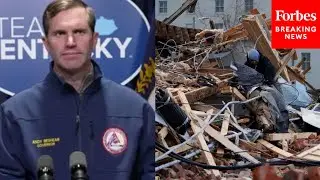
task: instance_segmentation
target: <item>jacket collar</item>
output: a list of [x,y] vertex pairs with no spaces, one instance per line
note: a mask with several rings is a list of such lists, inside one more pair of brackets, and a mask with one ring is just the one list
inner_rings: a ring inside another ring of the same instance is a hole
[[[47,76],[46,75],[45,82],[46,82],[50,85],[56,86],[62,88],[62,90],[74,90],[74,88],[64,80],[62,79],[64,78],[59,77],[55,71],[53,70],[54,64],[54,63],[55,62],[51,61],[50,66],[50,71]],[[93,71],[94,75],[93,80],[90,86],[88,87],[92,87],[92,88],[88,90],[90,91],[101,88],[100,87],[100,83],[98,83],[103,76],[102,72],[98,64],[93,60],[91,60],[91,62],[93,66]]]

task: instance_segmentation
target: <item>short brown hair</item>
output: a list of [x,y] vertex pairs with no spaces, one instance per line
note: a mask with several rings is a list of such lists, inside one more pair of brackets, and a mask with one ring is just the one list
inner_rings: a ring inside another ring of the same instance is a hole
[[43,24],[44,31],[46,36],[48,35],[49,27],[49,21],[54,17],[60,12],[66,10],[77,7],[81,7],[85,8],[88,14],[88,24],[93,33],[94,31],[95,23],[96,21],[95,14],[92,8],[90,7],[85,3],[81,0],[54,0],[53,2],[48,5],[43,14],[42,20],[43,20],[42,24]]

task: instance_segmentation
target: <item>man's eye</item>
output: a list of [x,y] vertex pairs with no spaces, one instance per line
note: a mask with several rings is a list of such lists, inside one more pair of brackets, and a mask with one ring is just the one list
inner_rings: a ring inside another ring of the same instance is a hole
[[85,31],[83,30],[77,30],[76,29],[75,34],[81,34],[81,35],[85,34]]
[[55,33],[54,34],[54,35],[59,37],[60,36],[64,35],[64,32],[57,32]]

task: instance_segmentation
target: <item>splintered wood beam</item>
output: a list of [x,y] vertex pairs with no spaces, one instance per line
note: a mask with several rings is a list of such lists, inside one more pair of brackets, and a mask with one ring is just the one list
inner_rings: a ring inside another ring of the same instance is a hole
[[320,149],[320,145],[318,145],[314,147],[302,152],[303,153],[298,154],[297,157],[305,159],[320,161],[320,157],[318,153],[318,152]]
[[[244,27],[248,32],[249,34],[249,38],[255,43],[257,48],[263,55],[267,57],[275,68],[277,71],[280,67],[280,59],[277,51],[271,48],[271,43],[267,36],[266,32],[261,24],[260,20],[255,16],[252,17],[254,18],[244,18],[242,23]],[[291,81],[287,72],[285,68],[284,71],[281,73],[287,81]]]
[[245,101],[246,100],[245,96],[242,95],[237,88],[233,87],[233,92],[236,98],[242,101]]
[[287,140],[292,139],[303,139],[307,138],[312,135],[317,136],[317,133],[313,132],[305,132],[303,133],[278,133],[266,134],[265,139],[269,141],[279,141],[285,139]]
[[[228,129],[230,121],[230,113],[226,110],[224,111],[224,115],[223,119],[220,133],[224,136],[227,135],[228,131]],[[224,149],[220,148],[217,149],[217,154],[222,155],[224,154]]]
[[[235,153],[239,154],[242,157],[253,163],[259,163],[259,161],[253,157],[247,152],[245,152],[240,148],[229,140],[229,139],[222,135],[216,130],[210,126],[208,126],[205,128],[205,132],[220,143]],[[200,124],[204,124],[204,122],[202,119],[198,118],[196,118]]]
[[275,81],[278,77],[286,67],[286,66],[290,60],[291,60],[293,55],[295,51],[295,50],[292,49],[290,52],[291,53],[289,53],[283,58],[281,67],[279,68],[275,76]]
[[288,69],[290,73],[294,75],[296,79],[297,80],[302,83],[306,85],[310,88],[315,91],[317,91],[313,86],[298,74],[294,71],[291,67],[287,66],[287,70]]
[[263,15],[256,15],[256,17],[259,21],[257,22],[260,23],[262,26],[262,28],[267,36],[268,39],[271,40],[271,34],[268,28],[268,26],[266,22],[262,16]]
[[270,150],[280,155],[288,158],[289,157],[295,156],[294,155],[279,148],[275,146],[267,141],[261,139],[257,142],[261,144]]
[[[202,149],[206,151],[202,151],[202,153],[204,156],[208,164],[211,165],[216,166],[216,164],[206,142],[202,133],[200,133],[197,137],[196,135],[197,141],[198,141],[201,148]],[[186,112],[187,116],[189,116],[192,110],[190,106],[186,96],[183,92],[179,91],[178,92],[178,96],[180,100],[183,104],[182,106]],[[201,129],[195,124],[194,120],[190,117],[189,117],[191,121],[190,120],[191,127],[194,133],[196,133],[200,131]],[[211,169],[213,170],[209,170],[214,176],[218,178],[222,176],[218,170]]]
[[310,71],[311,70],[311,66],[310,66],[305,70],[303,72],[304,75]]
[[[214,87],[208,87],[204,86],[206,87],[202,87],[195,90],[193,90],[189,92],[185,93],[185,95],[187,98],[189,103],[193,103],[195,102],[211,96],[217,93],[218,92],[218,88]],[[178,99],[176,95],[175,98],[176,99]]]
[[[260,14],[260,12],[255,8],[253,10],[252,8],[249,12],[251,13],[249,14],[255,15],[256,14]],[[264,20],[266,17],[266,15],[265,14],[261,14],[261,15],[263,18]]]
[[168,131],[167,127],[163,127],[159,132],[158,134],[160,139],[161,139],[162,142],[164,146],[168,148],[168,145],[165,140],[166,135],[167,137]]
[[303,57],[295,67],[298,68],[300,68],[303,64],[305,60]]

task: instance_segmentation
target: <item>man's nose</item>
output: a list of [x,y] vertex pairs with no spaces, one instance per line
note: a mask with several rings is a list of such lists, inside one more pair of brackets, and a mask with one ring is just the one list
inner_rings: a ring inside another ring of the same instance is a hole
[[67,40],[67,44],[65,44],[69,47],[74,47],[76,44],[75,37],[72,35],[68,35]]

